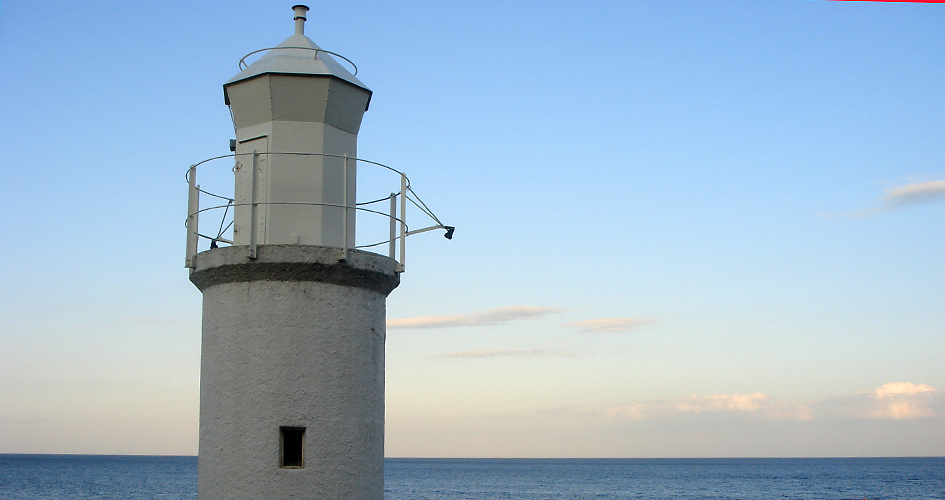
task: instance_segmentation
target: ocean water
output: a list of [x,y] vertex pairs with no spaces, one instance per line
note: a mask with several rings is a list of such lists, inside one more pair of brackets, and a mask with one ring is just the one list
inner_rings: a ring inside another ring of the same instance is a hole
[[[945,458],[844,458],[832,459],[390,459],[385,464],[385,500],[445,500],[478,499],[528,500],[617,499],[798,499],[879,500],[945,499]],[[42,455],[0,455],[0,499],[196,499],[196,457]]]
[[851,458],[847,459],[631,459],[483,460],[387,459],[385,479],[386,499],[450,500],[469,499],[573,500],[580,499],[791,499],[945,499],[945,458]]
[[69,455],[0,455],[0,500],[41,499],[45,500],[102,499],[126,499],[130,500],[147,499],[196,499],[197,457],[133,456]]

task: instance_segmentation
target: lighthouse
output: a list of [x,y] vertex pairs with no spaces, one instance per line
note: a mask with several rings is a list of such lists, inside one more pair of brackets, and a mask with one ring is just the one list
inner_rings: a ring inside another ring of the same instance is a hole
[[[404,239],[410,234],[440,228],[451,238],[453,229],[440,223],[413,193],[405,174],[375,162],[367,162],[396,173],[398,184],[376,210],[358,202],[357,140],[362,118],[371,101],[372,91],[356,77],[357,69],[339,54],[323,50],[303,33],[309,7],[293,6],[294,34],[250,64],[241,63],[241,71],[223,85],[225,100],[230,109],[236,136],[231,144],[233,195],[210,194],[197,183],[197,164],[189,169],[190,198],[187,225],[187,262],[191,280],[203,294],[198,472],[198,496],[201,500],[290,498],[379,500],[383,499],[385,323],[385,297],[398,286],[404,266]],[[355,239],[359,213],[388,216],[387,256],[358,249]],[[408,200],[435,220],[431,227],[409,231],[405,222]],[[213,210],[224,213],[218,229],[213,221],[211,234],[199,225]],[[225,202],[209,208],[201,201],[209,195]]]

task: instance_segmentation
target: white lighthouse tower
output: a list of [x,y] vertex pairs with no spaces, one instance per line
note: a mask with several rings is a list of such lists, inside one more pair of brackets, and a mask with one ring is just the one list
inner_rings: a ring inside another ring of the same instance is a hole
[[[355,214],[364,209],[357,204],[357,134],[372,93],[354,74],[303,34],[308,7],[294,6],[295,34],[223,84],[235,127],[235,191],[224,207],[232,217],[232,236],[227,237],[222,228],[216,236],[205,236],[197,226],[203,190],[196,183],[196,165],[189,170],[190,194],[187,266],[191,268],[190,280],[203,292],[198,479],[200,500],[292,498],[378,500],[383,499],[385,297],[399,284],[406,235],[433,228],[453,229],[439,224],[417,231],[407,231],[404,215],[411,191],[405,175],[400,174],[400,191],[390,195],[390,255],[384,256],[355,249]],[[211,239],[210,249],[197,253],[200,237]],[[395,243],[400,240],[400,262],[395,260]]]

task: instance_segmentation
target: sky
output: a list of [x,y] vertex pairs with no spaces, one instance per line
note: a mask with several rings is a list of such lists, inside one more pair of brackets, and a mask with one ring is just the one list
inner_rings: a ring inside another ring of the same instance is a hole
[[[945,5],[785,0],[577,2],[349,1],[313,1],[305,33],[322,47],[356,62],[359,78],[375,92],[359,134],[359,156],[406,171],[416,191],[444,223],[458,228],[451,242],[434,232],[409,237],[403,283],[388,297],[386,455],[394,457],[753,457],[945,456]],[[5,240],[0,252],[0,453],[197,454],[201,296],[183,268],[187,195],[184,173],[190,164],[227,153],[233,128],[221,89],[246,53],[283,42],[293,31],[291,1],[114,1],[3,2],[0,8],[0,148],[4,153],[0,196]],[[230,187],[225,159],[218,185]]]

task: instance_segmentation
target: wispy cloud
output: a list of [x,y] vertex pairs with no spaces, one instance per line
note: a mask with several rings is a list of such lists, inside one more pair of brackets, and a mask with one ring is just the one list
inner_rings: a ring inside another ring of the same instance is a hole
[[918,183],[913,183],[887,189],[884,200],[887,204],[894,205],[932,201],[945,198],[945,180],[937,180]]
[[894,382],[885,384],[874,390],[846,397],[827,399],[816,403],[811,406],[817,414],[824,418],[911,419],[939,416],[945,416],[945,395],[937,391],[931,386],[906,382]]
[[442,354],[438,357],[455,358],[481,358],[504,357],[531,357],[551,354],[553,352],[545,349],[532,349],[528,350],[494,350],[466,351]]
[[623,318],[602,318],[573,322],[565,323],[566,326],[587,332],[614,332],[625,331],[656,322],[656,319],[627,317]]
[[881,206],[857,212],[842,214],[847,216],[858,217],[864,217],[877,214],[898,208],[926,202],[931,202],[945,199],[945,180],[935,180],[906,184],[888,188],[881,200]]
[[925,384],[917,384],[906,382],[890,382],[892,383],[887,383],[873,391],[872,391],[878,398],[893,397],[900,395],[910,395],[924,393],[929,393],[937,391],[932,387]]
[[463,315],[441,316],[424,316],[411,318],[391,319],[387,321],[387,328],[439,328],[477,326],[503,324],[513,321],[541,317],[561,312],[561,309],[543,307],[515,306],[481,311]]
[[605,412],[608,417],[636,420],[652,419],[664,416],[676,414],[726,413],[749,414],[754,417],[776,420],[790,419],[797,420],[810,420],[810,414],[806,407],[794,404],[773,402],[768,395],[761,393],[740,394],[736,393],[705,396],[694,395],[687,398],[662,400],[608,408]]
[[905,382],[891,382],[872,391],[841,397],[809,402],[776,401],[762,393],[701,396],[694,395],[688,398],[661,400],[608,408],[604,412],[608,417],[635,420],[643,420],[683,414],[722,413],[738,414],[751,418],[771,420],[825,420],[842,418],[867,419],[912,419],[945,416],[945,395],[928,385]]

